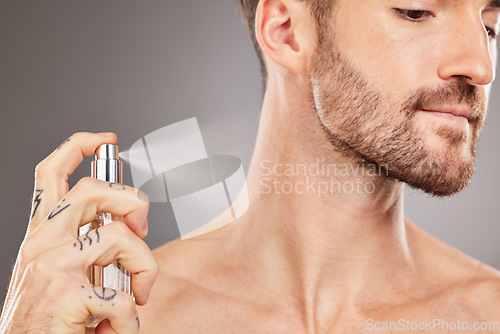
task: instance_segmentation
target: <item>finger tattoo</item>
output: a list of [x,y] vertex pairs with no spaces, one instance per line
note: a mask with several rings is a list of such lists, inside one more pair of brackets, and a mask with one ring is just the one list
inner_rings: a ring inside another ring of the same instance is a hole
[[[112,301],[117,295],[117,291],[115,290],[99,286],[92,286],[93,293],[95,297],[96,297],[102,301]],[[92,295],[89,295],[88,298],[92,300]],[[81,289],[85,289],[85,286],[81,285]],[[114,306],[114,302],[110,305]],[[137,311],[136,313],[136,318],[137,316]]]
[[58,150],[65,144],[71,140],[69,137],[68,139],[67,139],[58,146],[57,149]]
[[[82,251],[84,247],[84,242],[88,242],[88,246],[91,246],[93,241],[93,240],[89,235],[89,233],[92,231],[88,231],[83,237],[83,240],[79,239],[83,236],[81,236],[75,239],[78,241],[73,243],[73,247],[76,248],[79,244],[80,248],[80,251]],[[95,243],[99,243],[100,239],[100,236],[98,230],[99,228],[93,231],[95,231],[97,236],[97,241],[96,239]]]
[[[49,221],[50,220],[56,216],[70,206],[70,204],[68,204],[65,206],[61,208],[61,206],[65,201],[65,199],[63,199],[59,205],[51,211],[48,217]],[[58,211],[54,211],[57,209],[59,209]]]
[[[78,237],[77,240],[79,242],[80,246],[80,251],[83,250],[83,244]],[[74,243],[74,247],[78,246],[76,245],[78,244]]]
[[93,286],[93,291],[95,295],[96,296],[100,299],[106,301],[110,301],[112,300],[116,297],[117,293],[118,292],[112,289],[108,289],[103,287],[95,286]]
[[86,236],[84,240],[88,239],[89,241],[89,246],[92,245],[92,240],[89,236],[89,232],[91,231],[88,231],[85,236]]
[[37,195],[35,199],[34,200],[35,205],[31,218],[33,218],[36,213],[37,210],[40,204],[41,200],[41,198],[40,197],[44,190],[42,189],[40,190],[36,190]]

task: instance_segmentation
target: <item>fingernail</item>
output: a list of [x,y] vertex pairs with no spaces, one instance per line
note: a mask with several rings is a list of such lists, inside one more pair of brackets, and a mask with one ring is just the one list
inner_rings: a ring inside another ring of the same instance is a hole
[[112,132],[100,132],[102,133],[97,133],[98,135],[105,136],[109,136],[115,134]]
[[145,202],[149,202],[149,198],[147,194],[139,190],[137,190],[137,195],[138,199],[139,199]]
[[146,236],[147,236],[148,232],[148,221],[147,218],[143,226],[143,235]]

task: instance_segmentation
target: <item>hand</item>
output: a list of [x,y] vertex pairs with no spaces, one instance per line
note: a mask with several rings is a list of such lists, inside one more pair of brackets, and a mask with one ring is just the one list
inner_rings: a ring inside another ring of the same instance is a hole
[[[145,305],[158,271],[158,266],[148,246],[141,239],[147,235],[147,215],[149,204],[146,194],[128,186],[120,187],[91,178],[82,178],[70,191],[66,180],[86,156],[91,156],[99,145],[116,142],[116,134],[76,133],[62,144],[36,167],[34,192],[31,219],[15,265],[0,321],[0,333],[83,333],[85,329],[84,323],[90,313],[107,317],[96,329],[96,333],[137,333],[140,326],[135,303],[131,296],[122,292],[90,285],[86,275],[87,269],[92,264],[105,266],[116,260],[133,275],[131,286],[137,305]],[[92,221],[98,212],[108,212],[115,216],[123,216],[123,222],[117,221],[78,237],[78,228]]]

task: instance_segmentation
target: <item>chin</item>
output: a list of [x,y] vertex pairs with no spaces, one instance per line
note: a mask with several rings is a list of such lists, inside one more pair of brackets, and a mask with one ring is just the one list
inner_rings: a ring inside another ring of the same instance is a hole
[[[443,197],[455,195],[464,189],[470,184],[475,168],[474,158],[468,154],[462,155],[455,150],[451,150],[441,154],[429,154],[424,160],[417,163],[405,173],[394,173],[393,177],[407,184],[412,188],[421,190],[430,195],[438,197]],[[465,143],[461,146],[468,146]],[[469,151],[467,148],[463,151]],[[391,174],[389,169],[389,176]]]
[[434,179],[430,178],[424,182],[416,183],[406,183],[412,188],[421,190],[428,194],[432,196],[441,197],[446,197],[451,196],[457,194],[467,187],[470,183],[472,173],[467,175],[444,175],[438,178]]
[[415,144],[414,149],[406,152],[407,163],[402,166],[401,159],[394,160],[387,164],[390,175],[414,188],[422,191],[433,196],[443,197],[457,194],[470,184],[475,168],[475,155],[479,137],[476,125],[472,126],[470,131],[464,131],[460,128],[446,125],[437,127],[429,126],[413,131],[414,136],[421,138]]

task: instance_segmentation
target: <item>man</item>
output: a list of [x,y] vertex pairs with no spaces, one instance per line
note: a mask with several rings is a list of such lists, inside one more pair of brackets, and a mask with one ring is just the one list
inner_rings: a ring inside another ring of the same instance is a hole
[[[499,3],[480,0],[391,1],[383,0],[241,0],[240,4],[260,56],[265,79],[265,91],[258,137],[247,180],[251,208],[237,222],[186,241],[176,240],[154,251],[160,271],[155,283],[156,263],[139,239],[145,235],[147,202],[136,197],[132,188],[119,192],[100,182],[85,179],[69,192],[64,178],[101,143],[117,141],[113,134],[76,134],[37,168],[36,189],[44,191],[34,207],[33,217],[15,269],[2,319],[2,327],[16,333],[45,327],[57,332],[80,330],[89,312],[107,317],[97,331],[135,332],[139,326],[143,333],[342,333],[415,331],[412,324],[425,324],[418,331],[455,332],[479,324],[493,326],[466,329],[500,334],[500,279],[499,272],[465,255],[424,232],[403,215],[403,183],[441,197],[457,193],[468,184],[473,170],[475,149],[485,117],[488,96],[496,62],[496,37],[499,27]],[[133,275],[133,290],[139,305],[137,318],[131,299],[121,294],[112,302],[94,303],[91,287],[82,282],[84,264],[109,263],[116,256]],[[102,229],[102,242],[78,253],[70,253],[75,236],[69,234],[99,210],[125,216],[124,223]],[[43,245],[46,235],[59,236],[60,247]],[[72,207],[78,220],[70,223]],[[38,304],[28,302],[38,296]],[[45,171],[56,169],[56,176]]]

